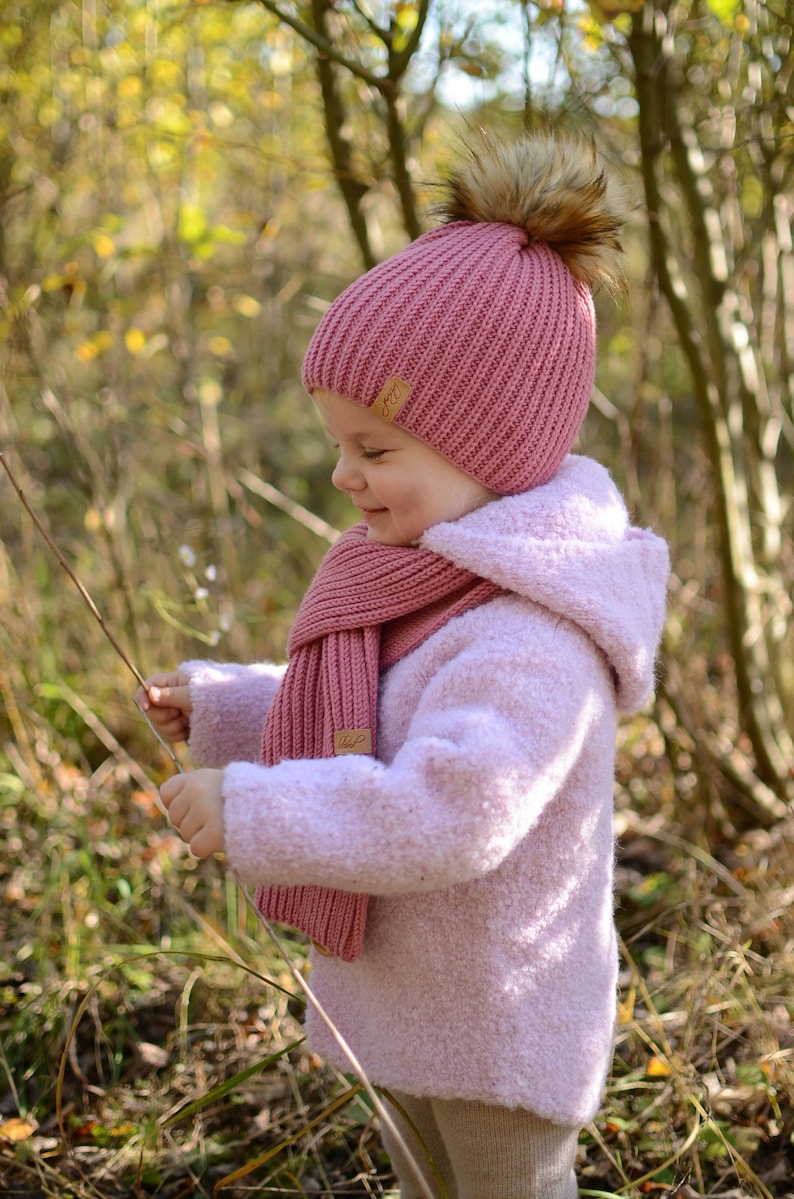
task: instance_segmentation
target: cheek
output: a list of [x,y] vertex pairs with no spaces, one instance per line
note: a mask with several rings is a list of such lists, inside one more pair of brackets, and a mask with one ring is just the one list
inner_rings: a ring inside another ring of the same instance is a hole
[[456,480],[451,480],[443,477],[426,482],[420,493],[418,489],[416,493],[418,503],[421,496],[421,507],[434,513],[443,512],[455,506]]
[[426,491],[419,487],[403,482],[399,485],[395,485],[391,492],[390,506],[395,514],[401,515],[406,519],[414,518],[428,508],[428,497]]
[[368,481],[372,491],[389,507],[403,504],[406,497],[412,492],[404,477],[400,472],[393,469],[390,464],[382,463],[379,468],[368,472]]

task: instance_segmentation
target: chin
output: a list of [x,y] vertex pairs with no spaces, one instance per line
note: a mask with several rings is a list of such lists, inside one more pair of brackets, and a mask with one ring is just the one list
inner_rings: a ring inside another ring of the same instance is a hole
[[382,534],[369,527],[367,535],[367,540],[371,542],[393,547],[407,547],[415,544],[415,542],[404,538],[397,534]]

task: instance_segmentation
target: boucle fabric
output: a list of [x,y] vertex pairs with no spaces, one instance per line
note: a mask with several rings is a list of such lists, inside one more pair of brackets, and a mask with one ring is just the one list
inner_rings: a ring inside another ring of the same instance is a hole
[[[327,757],[343,752],[377,753],[377,702],[379,673],[417,646],[448,620],[493,597],[500,589],[430,551],[369,542],[366,521],[348,530],[326,554],[302,602],[288,639],[289,666],[266,717],[260,761],[268,767],[287,760]],[[351,962],[361,953],[369,899],[367,894],[305,884],[291,887],[272,885],[257,889],[258,908],[268,920],[289,924],[308,935],[317,947]]]
[[[250,691],[244,673],[207,663],[186,663],[194,706],[190,746],[194,759],[223,770],[227,859],[244,883],[315,884],[371,893],[365,949],[354,963],[314,956],[312,988],[375,1083],[413,1095],[476,1100],[528,1109],[560,1123],[584,1124],[595,1115],[611,1055],[617,964],[612,893],[612,794],[617,710],[634,711],[649,697],[664,610],[668,557],[663,541],[631,526],[622,500],[605,470],[587,458],[570,456],[549,483],[519,496],[503,498],[425,533],[421,545],[511,591],[450,621],[380,679],[378,759],[350,756],[265,766],[228,759],[227,746],[245,745],[264,721],[272,680],[254,666]],[[314,1050],[345,1068],[339,1048],[310,1008],[307,1031]]]
[[559,255],[515,224],[457,221],[424,234],[399,253],[359,277],[334,301],[313,335],[303,362],[303,383],[310,393],[324,388],[379,412],[428,444],[483,485],[502,494],[515,494],[548,481],[570,450],[587,409],[595,372],[595,317],[590,288],[575,279]]

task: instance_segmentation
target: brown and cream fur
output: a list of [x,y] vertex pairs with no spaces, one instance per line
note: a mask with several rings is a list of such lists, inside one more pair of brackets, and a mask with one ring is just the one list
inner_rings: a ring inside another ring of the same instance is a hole
[[464,139],[465,157],[448,180],[446,197],[437,208],[444,221],[506,222],[524,229],[532,241],[543,242],[559,254],[575,278],[593,289],[603,286],[616,293],[626,287],[619,232],[625,220],[628,205],[626,189],[608,167],[589,136],[549,126],[526,132],[513,141],[497,141],[484,131],[475,139]]

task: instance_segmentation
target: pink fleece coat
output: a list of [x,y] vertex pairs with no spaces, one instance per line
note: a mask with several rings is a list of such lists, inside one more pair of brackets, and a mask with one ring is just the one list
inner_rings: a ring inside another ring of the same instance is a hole
[[[312,987],[375,1083],[415,1095],[471,1099],[523,1108],[566,1124],[587,1123],[596,1113],[611,1057],[617,965],[612,893],[614,744],[618,711],[635,712],[649,697],[664,612],[668,562],[666,545],[650,532],[631,528],[622,499],[603,468],[587,458],[569,456],[550,483],[427,530],[421,544],[511,592],[454,619],[389,670],[381,680],[378,717],[379,759],[355,756],[258,766],[263,720],[284,668],[186,662],[192,692],[191,753],[203,765],[224,767],[226,857],[246,885],[314,883],[372,894],[363,952],[353,964],[315,955]],[[309,1009],[308,1032],[314,1050],[347,1068],[332,1037]]]

